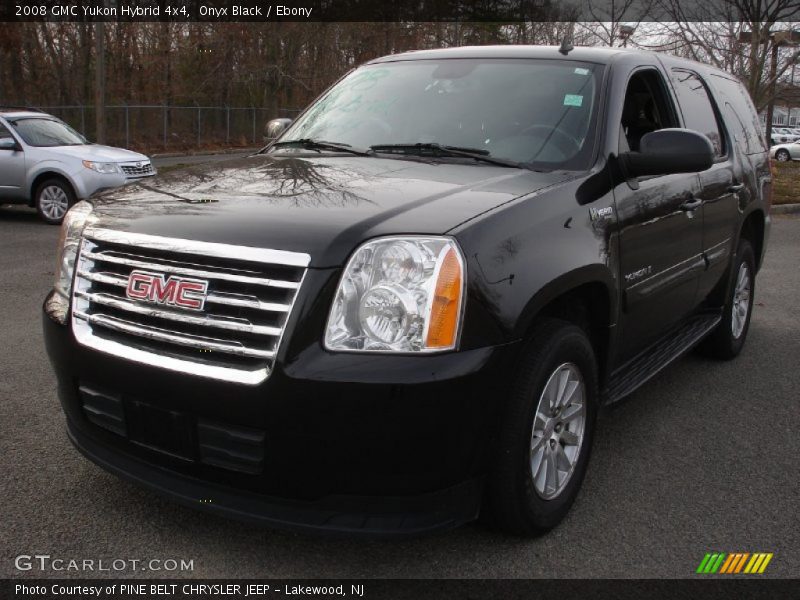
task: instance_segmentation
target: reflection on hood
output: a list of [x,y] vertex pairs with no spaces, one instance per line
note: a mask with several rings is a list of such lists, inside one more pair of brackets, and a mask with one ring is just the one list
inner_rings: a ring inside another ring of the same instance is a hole
[[401,233],[444,233],[467,220],[498,205],[566,179],[570,174],[542,173],[467,162],[425,162],[379,158],[317,154],[298,156],[257,155],[180,169],[102,195],[93,200],[99,219],[109,227],[164,236],[308,252],[315,266],[340,264],[360,241],[378,235]]

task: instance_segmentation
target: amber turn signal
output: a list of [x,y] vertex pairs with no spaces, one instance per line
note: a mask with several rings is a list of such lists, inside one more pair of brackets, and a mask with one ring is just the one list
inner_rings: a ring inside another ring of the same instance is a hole
[[431,349],[446,349],[455,347],[457,336],[461,300],[463,276],[461,263],[455,249],[451,248],[446,252],[439,269],[433,298],[425,347]]

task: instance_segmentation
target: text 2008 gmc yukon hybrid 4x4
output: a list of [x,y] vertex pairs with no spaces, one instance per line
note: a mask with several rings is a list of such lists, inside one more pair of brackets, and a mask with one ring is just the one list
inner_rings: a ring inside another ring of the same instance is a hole
[[534,47],[483,47],[414,52],[381,58],[351,72],[318,99],[268,147],[256,155],[167,174],[74,206],[64,223],[55,288],[45,301],[44,329],[71,441],[101,467],[190,505],[275,526],[369,534],[415,533],[458,525],[486,512],[506,531],[529,535],[556,526],[574,501],[587,467],[598,408],[627,395],[680,355],[699,344],[711,357],[736,357],[747,335],[756,276],[767,240],[771,169],[756,114],[744,88],[730,75],[697,63],[636,51]]

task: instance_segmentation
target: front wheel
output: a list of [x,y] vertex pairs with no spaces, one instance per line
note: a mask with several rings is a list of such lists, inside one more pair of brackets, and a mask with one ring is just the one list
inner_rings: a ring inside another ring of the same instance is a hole
[[529,536],[542,533],[556,526],[568,512],[578,493],[589,460],[597,406],[597,366],[592,346],[585,332],[577,326],[560,320],[548,319],[536,327],[523,354],[501,426],[494,465],[488,481],[487,500],[493,521],[502,529],[517,535]]
[[35,200],[35,205],[40,218],[49,224],[56,225],[61,223],[68,210],[75,202],[75,195],[69,184],[62,180],[53,178],[46,180],[37,188]]
[[789,153],[787,150],[781,149],[776,152],[776,160],[782,162],[784,162],[789,161],[790,157]]
[[711,357],[723,359],[731,359],[737,356],[743,347],[749,328],[753,305],[755,285],[755,259],[751,244],[748,240],[742,239],[739,244],[731,273],[732,279],[730,283],[725,305],[723,309],[722,319],[718,326],[700,346],[701,352]]

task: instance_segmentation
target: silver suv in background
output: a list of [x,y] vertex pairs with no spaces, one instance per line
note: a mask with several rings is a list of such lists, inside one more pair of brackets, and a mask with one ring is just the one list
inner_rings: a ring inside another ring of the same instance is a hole
[[155,175],[156,171],[147,156],[129,150],[93,144],[62,121],[51,115],[30,109],[0,109],[0,203],[23,203],[35,207],[43,220],[51,224],[59,224],[72,204],[97,192]]

